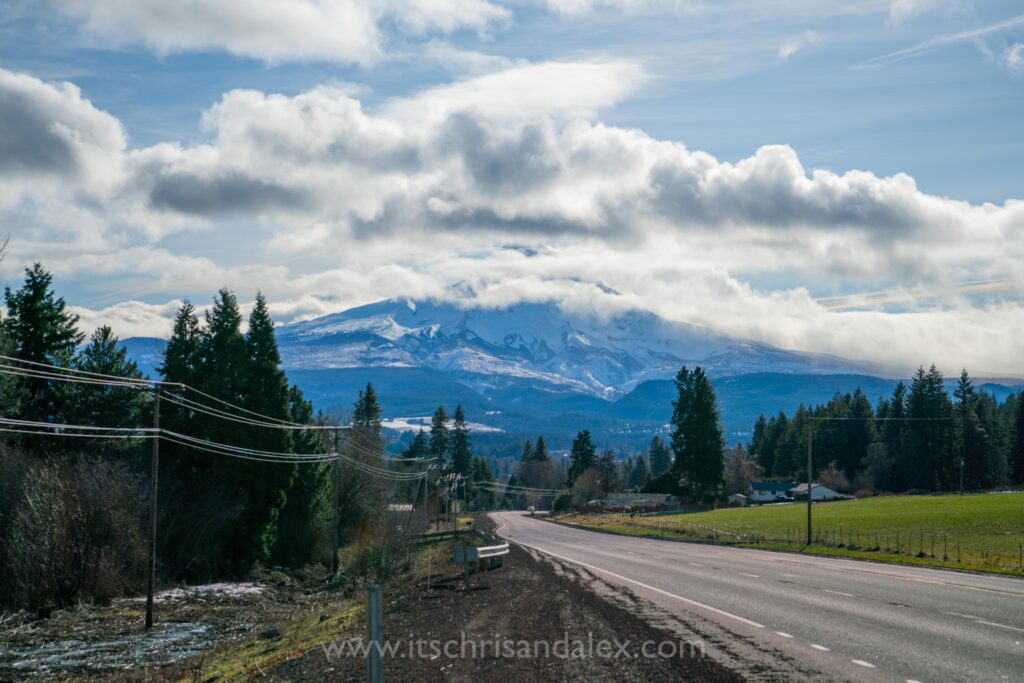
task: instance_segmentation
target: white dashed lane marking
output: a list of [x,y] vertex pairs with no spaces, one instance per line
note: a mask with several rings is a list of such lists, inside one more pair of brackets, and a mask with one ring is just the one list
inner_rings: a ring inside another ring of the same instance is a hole
[[824,592],[843,596],[848,597],[855,597],[854,594],[849,593],[845,592],[827,589],[820,589]]
[[743,576],[745,576],[753,578],[760,578],[759,575],[748,573],[742,572],[738,573]]
[[811,642],[810,647],[817,650],[825,652],[829,652],[830,648],[817,644],[812,643]]
[[852,662],[857,665],[867,668],[877,668],[872,664],[863,660],[853,659]]
[[776,631],[775,633],[780,636],[784,638],[794,638],[794,636],[790,634],[780,631]]
[[687,563],[690,564],[692,566],[698,567],[702,567],[704,565],[697,563],[691,562]]

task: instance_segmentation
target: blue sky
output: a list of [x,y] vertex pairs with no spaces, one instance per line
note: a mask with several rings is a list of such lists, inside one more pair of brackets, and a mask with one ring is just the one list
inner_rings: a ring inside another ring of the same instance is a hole
[[[1019,3],[916,0],[865,2],[687,2],[683,0],[412,1],[298,0],[294,3],[185,0],[170,7],[154,0],[22,0],[0,8],[0,122],[9,162],[0,162],[0,210],[12,238],[0,274],[11,285],[28,262],[43,260],[86,323],[111,322],[122,335],[166,333],[166,319],[184,296],[202,304],[222,285],[246,297],[263,288],[285,322],[388,296],[445,296],[445,285],[460,279],[475,281],[484,306],[525,298],[555,298],[569,305],[635,306],[789,347],[867,357],[905,366],[936,360],[1023,375],[1021,279],[1024,135],[1019,132],[1024,92],[1024,13]],[[684,305],[672,294],[682,288],[698,293],[705,306]],[[606,280],[624,295],[611,302],[600,288],[579,284]],[[851,341],[885,336],[901,340],[867,345]],[[537,257],[503,248],[511,244],[531,246]],[[47,148],[71,162],[39,160]]]

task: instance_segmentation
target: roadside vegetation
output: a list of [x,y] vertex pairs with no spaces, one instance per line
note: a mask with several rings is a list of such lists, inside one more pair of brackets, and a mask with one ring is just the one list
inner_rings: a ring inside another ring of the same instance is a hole
[[623,514],[581,514],[559,517],[560,521],[612,533],[682,540],[711,542],[795,552],[1024,575],[1024,492],[961,495],[891,496],[813,504],[814,543],[806,546],[806,504],[793,503],[689,513],[644,516]]

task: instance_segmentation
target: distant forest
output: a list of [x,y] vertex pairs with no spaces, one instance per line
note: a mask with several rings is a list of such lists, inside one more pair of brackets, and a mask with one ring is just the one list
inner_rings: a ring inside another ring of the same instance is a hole
[[806,457],[809,437],[812,441],[816,476],[826,469],[831,482],[845,490],[875,492],[981,490],[1024,482],[1024,401],[1021,394],[1012,395],[1000,404],[992,394],[976,388],[965,369],[961,374],[952,397],[945,391],[942,373],[933,366],[929,369],[919,368],[909,385],[899,381],[891,395],[873,406],[859,389],[852,394],[838,395],[825,404],[812,407],[801,406],[789,417],[783,412],[769,418],[762,415],[755,424],[746,451],[763,476],[779,479],[803,479],[806,475]]

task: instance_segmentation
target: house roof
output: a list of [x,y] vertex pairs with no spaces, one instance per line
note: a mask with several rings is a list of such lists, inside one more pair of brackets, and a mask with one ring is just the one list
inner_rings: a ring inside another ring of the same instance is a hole
[[[814,483],[812,487],[820,492],[823,491],[829,493],[836,494],[836,492],[823,485],[816,483]],[[800,493],[804,493],[807,489],[807,483],[802,483],[790,489],[791,492]]]
[[768,482],[752,482],[750,485],[752,490],[757,491],[788,491],[797,483],[793,482],[788,482],[770,481]]

